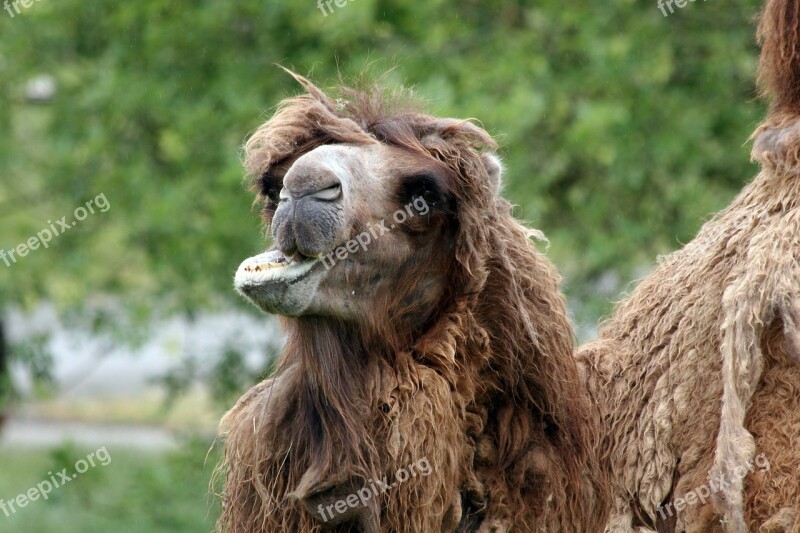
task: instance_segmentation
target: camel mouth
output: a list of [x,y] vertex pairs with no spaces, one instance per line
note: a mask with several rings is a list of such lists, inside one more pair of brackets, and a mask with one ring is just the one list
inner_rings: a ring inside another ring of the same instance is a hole
[[308,274],[319,261],[318,259],[301,256],[289,258],[278,250],[272,250],[243,260],[237,271],[235,278],[235,285],[239,288],[246,286],[261,285],[271,282],[286,283],[296,281]]
[[278,250],[272,250],[247,259],[241,263],[233,280],[236,290],[265,312],[287,316],[301,316],[310,305],[322,276],[311,274],[322,269],[314,268],[321,262],[317,259],[300,256],[289,258]]

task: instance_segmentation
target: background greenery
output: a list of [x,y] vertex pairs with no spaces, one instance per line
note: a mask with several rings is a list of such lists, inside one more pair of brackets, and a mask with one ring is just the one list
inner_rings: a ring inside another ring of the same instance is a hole
[[[13,17],[0,10],[0,248],[9,249],[102,192],[112,209],[94,216],[8,269],[0,262],[0,328],[3,308],[53,303],[77,328],[111,333],[128,344],[145,339],[152,317],[242,306],[229,285],[238,262],[263,246],[261,230],[241,181],[239,147],[280,99],[298,90],[275,63],[309,74],[324,87],[368,69],[375,73],[394,67],[389,82],[413,87],[434,114],[478,118],[499,140],[507,167],[505,195],[519,206],[518,215],[545,232],[551,241],[548,252],[565,276],[565,287],[578,323],[593,324],[610,309],[611,302],[662,255],[689,241],[704,219],[726,204],[755,171],[744,143],[765,109],[754,97],[753,77],[756,61],[752,20],[761,3],[754,0],[695,2],[665,18],[654,1],[524,0],[352,0],[324,16],[312,0],[165,1],[43,0]],[[221,382],[210,387],[224,398],[245,386],[248,379],[234,354],[222,354]],[[34,339],[12,349],[11,357],[46,380],[49,361]],[[152,512],[152,528],[192,530],[180,506]],[[50,75],[57,85],[54,97],[44,102],[30,97],[30,81]],[[159,476],[174,477],[176,494],[185,489],[180,473],[164,457],[152,463]],[[188,384],[186,376],[171,375],[164,382],[175,389]],[[147,515],[147,494],[130,503]],[[6,476],[8,460],[0,465],[0,490]],[[38,517],[34,529],[46,527],[48,517]],[[104,307],[102,298],[111,297],[117,305]],[[9,461],[23,470],[26,461]]]
[[[175,532],[184,531],[196,533],[213,530],[219,502],[206,490],[217,456],[213,455],[206,461],[207,445],[196,441],[187,441],[182,451],[157,455],[128,452],[110,452],[110,463],[104,467],[99,463],[67,484],[52,491],[46,501],[40,498],[6,517],[0,510],[0,531],[19,533],[52,533],[58,531],[89,533],[125,532],[132,533]],[[59,473],[66,465],[74,473],[72,466],[93,451],[67,443],[49,452],[29,451],[0,455],[0,493],[9,500],[50,478],[49,472]]]

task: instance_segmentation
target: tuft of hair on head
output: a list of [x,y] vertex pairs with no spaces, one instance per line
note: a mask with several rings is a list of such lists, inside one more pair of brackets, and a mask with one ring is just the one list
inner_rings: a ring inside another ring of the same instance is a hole
[[800,114],[800,0],[768,0],[760,16],[757,33],[757,41],[761,49],[758,73],[758,83],[761,95],[769,97],[772,105],[771,114],[785,113]]
[[[422,154],[449,168],[453,176],[460,175],[463,181],[454,189],[471,192],[473,197],[478,189],[494,192],[484,195],[487,199],[498,194],[502,169],[498,160],[492,155],[497,149],[496,141],[483,129],[470,120],[434,117],[423,112],[423,102],[412,91],[388,82],[388,72],[376,80],[364,73],[350,87],[341,82],[330,95],[302,76],[282,67],[304,90],[301,94],[283,100],[272,117],[251,135],[244,146],[244,164],[251,189],[259,192],[261,179],[275,169],[322,145],[338,143],[367,144],[379,142]],[[487,174],[490,182],[476,178]],[[256,197],[257,204],[263,200],[263,194]]]

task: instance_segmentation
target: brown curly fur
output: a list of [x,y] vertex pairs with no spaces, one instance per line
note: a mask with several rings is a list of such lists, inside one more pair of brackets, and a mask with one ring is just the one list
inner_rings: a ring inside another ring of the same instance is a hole
[[[555,268],[528,240],[532,233],[512,218],[510,205],[492,190],[481,154],[496,149],[490,135],[470,122],[431,117],[376,89],[341,89],[341,98],[333,100],[303,77],[294,76],[308,92],[283,102],[274,116],[253,135],[246,147],[246,167],[255,180],[321,145],[332,143],[385,143],[421,154],[450,168],[458,207],[452,246],[442,242],[450,283],[435,312],[435,319],[422,331],[401,331],[385,318],[398,303],[393,293],[376,302],[373,322],[354,324],[319,317],[282,320],[289,338],[275,376],[246,393],[221,422],[225,442],[223,508],[218,528],[227,531],[318,531],[323,530],[296,498],[314,484],[355,486],[391,473],[424,456],[433,467],[433,474],[400,485],[376,500],[371,513],[362,513],[357,520],[330,527],[334,531],[438,532],[443,531],[598,531],[608,509],[606,479],[593,454],[598,420],[583,392],[573,357],[573,338]],[[414,285],[415,268],[431,268],[431,264],[408,263],[407,284]]]
[[[612,531],[650,530],[669,531],[800,531],[800,333],[800,119],[800,2],[796,0],[770,0],[762,13],[758,36],[763,49],[759,77],[765,92],[774,96],[770,117],[754,132],[753,158],[762,164],[762,171],[723,212],[714,217],[685,248],[667,257],[615,311],[596,340],[585,345],[577,355],[592,400],[602,411],[603,436],[599,452],[610,473],[615,506],[607,530]],[[709,486],[709,473],[730,483],[707,499],[668,514],[666,506],[702,486]],[[733,471],[749,462],[757,453],[769,460],[769,470],[750,472],[742,482]]]

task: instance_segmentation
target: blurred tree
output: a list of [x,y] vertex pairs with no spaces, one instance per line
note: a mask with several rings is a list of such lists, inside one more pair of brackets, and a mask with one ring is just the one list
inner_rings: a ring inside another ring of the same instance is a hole
[[[133,316],[146,320],[152,310],[190,313],[236,301],[229,280],[239,261],[263,246],[257,220],[241,183],[238,147],[280,99],[297,90],[275,62],[312,75],[322,86],[357,75],[369,64],[376,71],[399,65],[389,78],[395,83],[413,84],[435,114],[479,118],[499,139],[508,169],[505,194],[520,207],[519,214],[551,237],[550,254],[566,276],[568,293],[581,321],[594,322],[629,279],[694,234],[705,216],[725,205],[752,173],[743,144],[763,110],[752,102],[755,61],[752,20],[761,0],[693,4],[665,18],[654,3],[623,0],[609,4],[576,0],[566,9],[561,1],[491,0],[357,0],[324,15],[313,2],[287,0],[224,2],[219,0],[119,2],[66,0],[38,3],[13,18],[0,16],[0,163],[0,248],[11,249],[99,194],[105,194],[111,206],[8,267],[0,263],[0,304],[31,306],[46,299],[66,310],[91,307],[99,294],[115,296]],[[95,312],[97,327],[115,327],[113,313]]]

